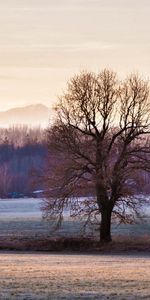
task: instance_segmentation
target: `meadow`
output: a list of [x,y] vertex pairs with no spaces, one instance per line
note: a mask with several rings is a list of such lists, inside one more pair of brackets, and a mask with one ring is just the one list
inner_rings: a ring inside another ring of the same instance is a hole
[[[41,206],[42,203],[40,199],[6,199],[0,201],[0,299],[5,300],[59,300],[78,300],[76,299],[93,300],[100,299],[121,300],[150,299],[149,281],[150,275],[150,257],[149,253],[150,245],[150,225],[148,221],[148,217],[141,223],[128,226],[123,225],[121,226],[113,225],[113,235],[114,239],[118,239],[118,243],[111,243],[107,249],[99,249],[95,252],[91,251],[81,251],[76,248],[77,251],[73,251],[60,249],[60,243],[58,246],[58,250],[47,248],[49,240],[55,237],[56,233],[52,234],[50,224],[42,219]],[[67,236],[78,235],[80,227],[80,223],[74,223],[67,218],[62,228],[58,231],[57,236],[62,238]],[[38,252],[41,248],[45,251]],[[22,250],[20,253],[16,250]],[[15,251],[7,251],[11,249]]]
[[75,300],[80,299],[89,300],[94,299],[104,300],[108,299],[113,300],[121,300],[150,299],[149,281],[150,275],[150,259],[146,254],[138,255],[77,255],[69,254],[67,255],[35,253],[0,253],[0,268],[1,272],[0,281],[0,299],[7,300],[11,299],[14,300],[43,300],[41,299],[50,300]]
[[[51,232],[51,226],[49,222],[42,218],[42,213],[41,209],[43,204],[42,199],[30,198],[24,198],[20,199],[0,199],[0,239],[8,237],[33,237],[37,238],[43,236],[47,237],[62,236],[76,236],[82,234],[81,227],[81,222],[71,220],[68,215],[64,218],[64,222],[62,227],[56,232]],[[131,238],[131,239],[143,236],[148,236],[150,233],[150,208],[148,205],[144,210],[145,215],[142,220],[137,220],[136,224],[127,225],[121,224],[119,225],[115,223],[112,224],[112,235],[115,237],[119,236]],[[89,231],[88,234],[93,235],[97,235],[96,231]]]

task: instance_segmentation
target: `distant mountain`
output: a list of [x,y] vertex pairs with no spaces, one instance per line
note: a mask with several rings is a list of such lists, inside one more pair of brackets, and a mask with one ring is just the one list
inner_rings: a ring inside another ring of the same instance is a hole
[[20,125],[39,126],[44,127],[48,126],[50,117],[50,109],[46,106],[41,104],[38,104],[34,105],[30,105],[23,107],[19,107],[13,108],[3,112],[0,112],[0,127],[8,127],[14,125]]

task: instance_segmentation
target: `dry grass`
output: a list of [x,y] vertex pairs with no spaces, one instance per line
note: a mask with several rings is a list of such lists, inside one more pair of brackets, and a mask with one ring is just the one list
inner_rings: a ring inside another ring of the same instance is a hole
[[107,244],[99,243],[97,239],[79,236],[66,237],[62,237],[58,236],[54,237],[41,235],[31,237],[19,236],[13,235],[15,236],[0,236],[0,250],[27,251],[33,251],[64,252],[68,252],[91,253],[123,253],[130,252],[130,253],[149,252],[150,250],[150,235],[138,236],[134,237],[120,236],[115,236],[112,242]]
[[149,285],[150,281],[150,256],[146,255],[142,256],[126,256],[116,255],[112,256],[106,255],[61,255],[39,254],[31,253],[33,254],[20,254],[0,253],[0,299],[30,300],[49,299],[53,300],[60,299],[70,300],[79,299],[87,300],[98,299],[104,300],[105,299],[115,300],[138,299],[150,299],[150,289]]

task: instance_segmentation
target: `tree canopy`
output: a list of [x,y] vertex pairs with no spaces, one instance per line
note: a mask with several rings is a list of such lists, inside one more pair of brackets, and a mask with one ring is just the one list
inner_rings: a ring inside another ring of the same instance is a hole
[[[122,81],[118,79],[116,73],[110,70],[104,69],[100,73],[82,72],[78,75],[74,76],[68,83],[66,91],[59,99],[56,108],[56,123],[48,130],[48,143],[49,147],[53,147],[59,155],[59,162],[56,167],[53,161],[53,174],[47,179],[47,183],[51,190],[57,189],[56,197],[52,197],[50,192],[45,203],[45,210],[47,217],[56,220],[60,224],[62,220],[64,209],[69,208],[71,217],[84,216],[85,224],[97,222],[100,232],[100,241],[111,241],[111,217],[116,216],[122,222],[131,222],[133,216],[132,212],[138,214],[138,208],[142,205],[140,197],[136,197],[136,187],[140,185],[142,172],[150,172],[150,145],[149,141],[150,123],[150,113],[149,90],[148,82],[142,79],[136,74],[132,74]],[[84,197],[83,201],[78,200],[82,189],[91,191],[90,197]]]

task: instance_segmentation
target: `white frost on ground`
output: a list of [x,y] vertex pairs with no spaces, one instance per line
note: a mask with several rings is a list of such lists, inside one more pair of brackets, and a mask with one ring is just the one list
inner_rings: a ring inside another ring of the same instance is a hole
[[149,286],[150,280],[150,256],[146,256],[112,255],[62,255],[38,254],[34,253],[30,254],[20,254],[0,253],[0,299],[10,300],[57,300],[75,300],[79,299],[90,300],[134,300],[140,299],[150,300],[150,290]]
[[23,198],[21,199],[0,199],[0,219],[15,218],[41,217],[40,218],[42,217],[41,207],[42,205],[42,201],[41,199],[33,198]]
[[[42,219],[42,213],[41,208],[43,203],[42,199],[32,198],[24,198],[22,199],[0,199],[0,236],[12,235],[23,235],[28,236],[42,234],[50,234],[50,223]],[[138,224],[128,225],[123,224],[119,226],[116,224],[112,224],[112,231],[113,235],[124,235],[128,236],[143,235],[150,235],[150,222],[149,218],[150,214],[150,206],[146,206],[144,211],[148,218],[144,219],[144,222]],[[73,222],[68,217],[68,213],[65,213],[65,221],[62,227],[58,232],[58,234],[63,235],[78,234],[80,231],[80,227],[81,227],[79,222]]]

